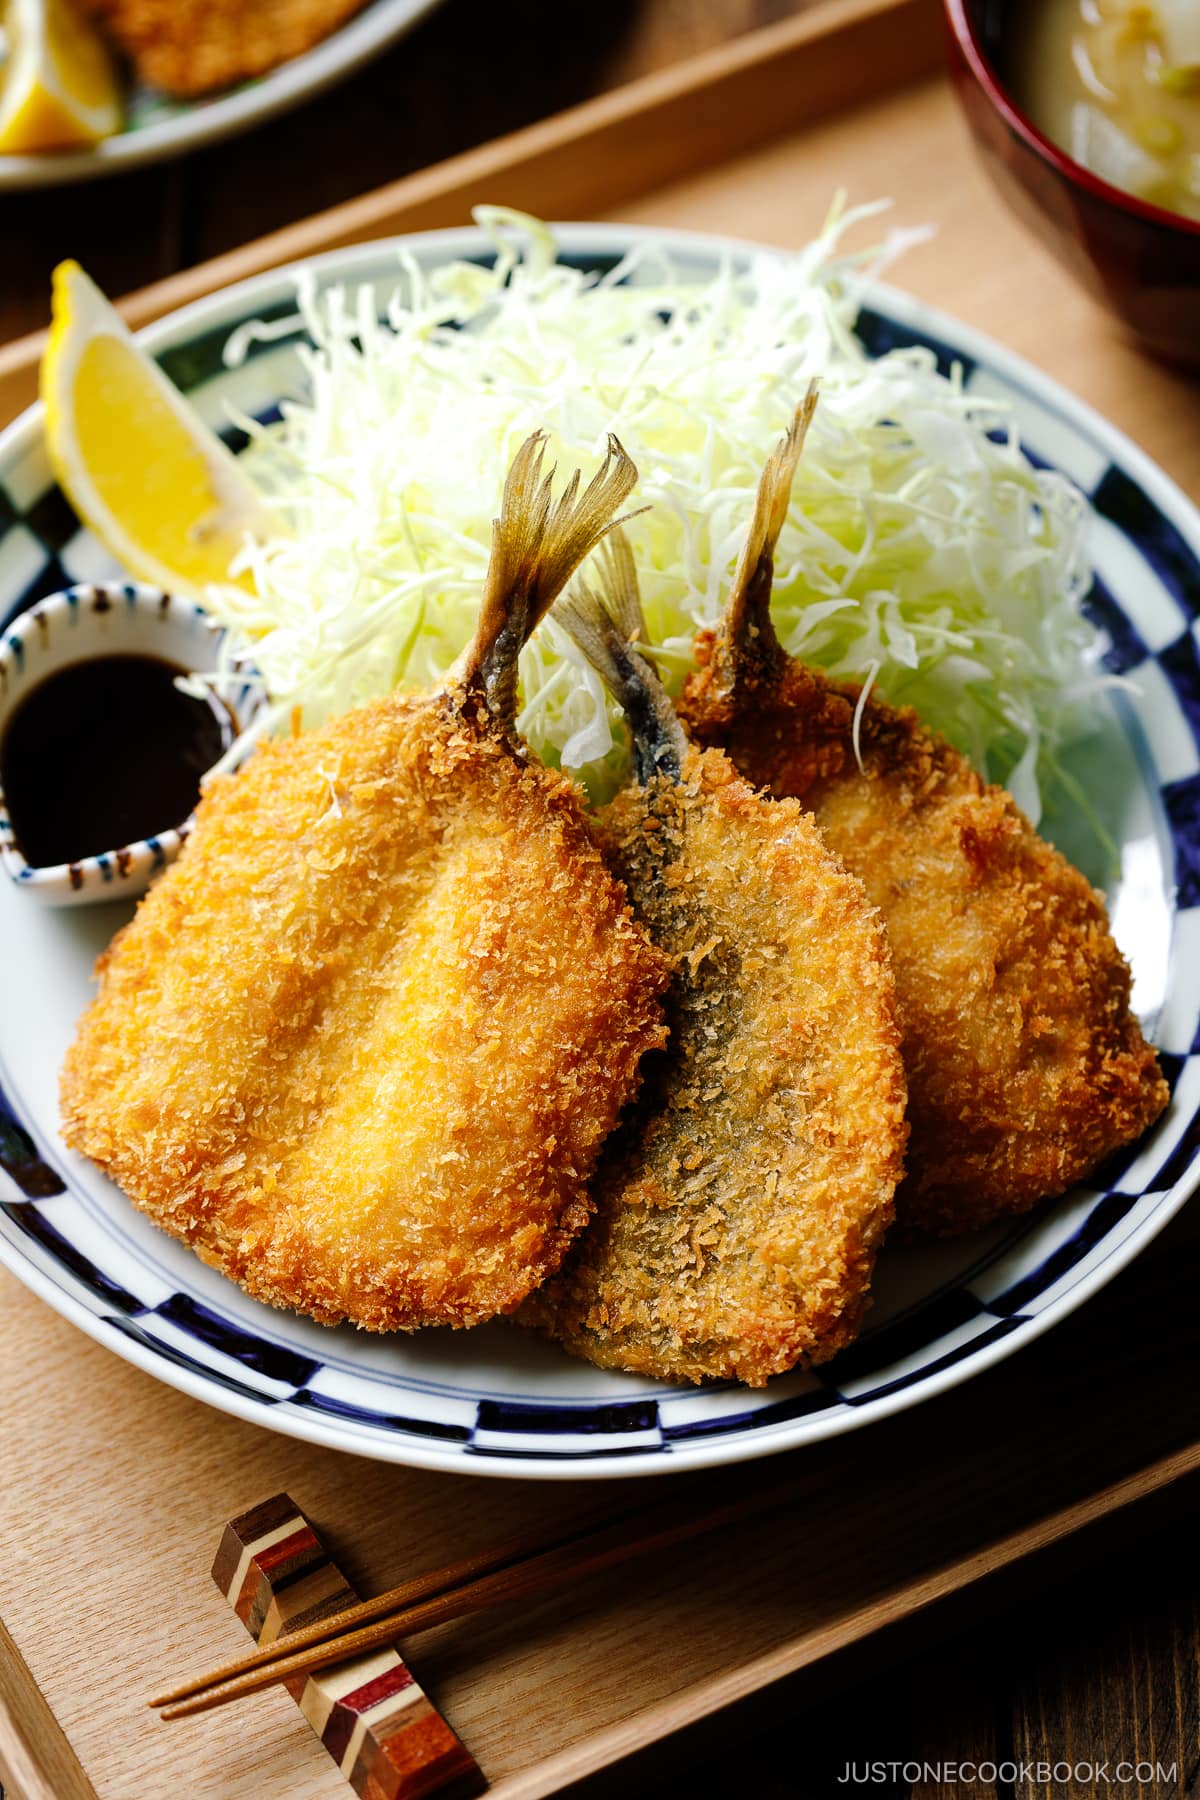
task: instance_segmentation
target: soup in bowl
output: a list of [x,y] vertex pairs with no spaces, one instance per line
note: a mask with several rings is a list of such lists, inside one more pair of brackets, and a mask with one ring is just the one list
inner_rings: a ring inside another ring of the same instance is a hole
[[1121,317],[1147,347],[1187,366],[1200,367],[1200,59],[1194,40],[1200,33],[1200,0],[999,0],[945,0],[951,38],[951,66],[972,130],[990,171],[1006,196],[1066,265]]
[[1084,168],[1127,194],[1200,222],[1200,0],[1021,0],[1015,9],[1017,21],[1006,45],[1010,90],[1030,120]]

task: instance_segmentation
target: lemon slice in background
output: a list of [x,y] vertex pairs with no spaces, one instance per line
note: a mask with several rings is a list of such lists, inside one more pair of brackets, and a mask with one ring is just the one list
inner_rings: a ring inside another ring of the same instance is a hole
[[211,583],[254,588],[249,574],[231,579],[228,567],[248,532],[260,539],[282,535],[284,527],[226,448],[137,344],[118,314],[78,264],[68,260],[54,270],[51,333],[40,371],[49,453],[57,479],[78,514],[130,574],[166,589],[201,599]]
[[66,0],[10,0],[0,10],[8,53],[0,73],[0,153],[28,153],[89,146],[118,131],[123,120],[116,68],[109,52],[88,21],[74,13]]

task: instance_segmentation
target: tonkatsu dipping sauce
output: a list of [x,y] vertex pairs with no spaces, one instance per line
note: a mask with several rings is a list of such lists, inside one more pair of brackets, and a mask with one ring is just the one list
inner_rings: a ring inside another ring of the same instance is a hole
[[76,861],[179,825],[197,804],[201,778],[232,740],[233,719],[218,700],[196,700],[174,686],[185,670],[161,658],[139,654],[109,654],[71,664],[45,677],[18,703],[0,741],[0,779],[16,844],[27,862],[37,868]]

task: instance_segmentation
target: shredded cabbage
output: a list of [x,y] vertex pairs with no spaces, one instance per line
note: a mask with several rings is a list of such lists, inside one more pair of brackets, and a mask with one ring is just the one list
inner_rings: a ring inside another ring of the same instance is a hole
[[[437,684],[473,632],[493,519],[508,462],[529,430],[548,427],[559,468],[592,470],[614,430],[641,470],[630,528],[650,634],[663,675],[676,690],[691,664],[694,632],[719,618],[764,461],[813,375],[822,391],[779,546],[773,612],[785,649],[842,676],[871,676],[877,693],[912,705],[1039,817],[1038,781],[1086,719],[1087,702],[1102,681],[1095,633],[1079,605],[1089,585],[1085,501],[1064,477],[1032,468],[999,404],[973,398],[920,347],[869,358],[853,334],[865,259],[842,255],[839,237],[856,214],[840,215],[800,254],[750,253],[697,284],[659,246],[640,246],[602,279],[560,263],[547,226],[499,208],[476,214],[498,247],[495,269],[460,262],[429,272],[400,255],[395,292],[380,315],[376,293],[299,281],[298,314],[312,343],[302,351],[309,391],[267,426],[239,418],[250,439],[244,464],[289,521],[293,534],[243,549],[234,568],[253,571],[255,595],[231,588],[211,596],[215,610],[248,641],[281,717],[298,705],[309,723],[391,690]],[[581,773],[595,793],[611,792],[626,758],[623,727],[601,684],[551,617],[522,653],[520,729],[543,758]],[[225,353],[236,364],[254,338],[278,334],[276,323],[241,328]]]

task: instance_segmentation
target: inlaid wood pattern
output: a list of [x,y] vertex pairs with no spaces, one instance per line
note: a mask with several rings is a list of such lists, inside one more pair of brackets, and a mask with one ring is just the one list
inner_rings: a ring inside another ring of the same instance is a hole
[[[423,1800],[437,1793],[444,1800],[471,1800],[487,1787],[476,1761],[429,1700],[396,1649],[387,1648],[284,1683],[301,1712],[360,1800]],[[261,1648],[347,1608],[360,1598],[323,1546],[317,1534],[287,1494],[278,1494],[227,1524],[212,1570],[214,1582]]]
[[[420,1640],[421,1670],[487,1767],[495,1800],[537,1800],[587,1776],[589,1800],[725,1794],[768,1800],[824,1800],[856,1789],[841,1779],[850,1758],[1114,1755],[1128,1744],[1178,1764],[1179,1782],[1161,1800],[1200,1800],[1200,1576],[1178,1513],[1150,1528],[1140,1505],[1115,1514],[1121,1543],[1155,1537],[1162,1551],[1121,1583],[1089,1535],[1119,1476],[1158,1483],[1165,1454],[1196,1442],[1195,1228],[1182,1221],[1163,1244],[1024,1354],[921,1409],[799,1454],[796,1530],[745,1534],[702,1564],[685,1557]],[[0,295],[0,338],[44,320],[50,262],[75,253],[115,292],[166,274],[182,286],[158,291],[156,310],[271,261],[380,229],[462,222],[471,199],[513,199],[558,217],[607,217],[799,244],[821,220],[836,185],[858,200],[890,192],[903,222],[934,221],[938,235],[902,263],[898,280],[1044,367],[1128,432],[1192,493],[1200,493],[1197,386],[1139,356],[1006,211],[973,157],[950,91],[937,81],[914,86],[886,31],[857,33],[839,67],[864,71],[859,107],[845,89],[812,120],[836,73],[833,43],[743,69],[718,109],[668,109],[671,70],[635,119],[613,98],[606,149],[566,141],[557,126],[473,153],[454,176],[420,175],[386,225],[370,199],[196,275],[174,275],[180,264],[404,170],[400,136],[422,111],[444,113],[479,137],[496,126],[475,107],[481,91],[509,103],[508,67],[467,55],[463,16],[495,13],[546,109],[574,98],[542,79],[551,59],[592,75],[573,10],[558,8],[536,59],[512,9],[454,0],[431,22],[449,51],[441,86],[412,39],[360,79],[381,95],[374,134],[352,86],[219,152],[71,195],[10,196]],[[281,1694],[167,1727],[143,1703],[156,1683],[227,1656],[228,1610],[204,1581],[214,1493],[232,1510],[253,1498],[239,1483],[291,1489],[346,1533],[369,1592],[485,1544],[596,1501],[583,1485],[489,1482],[361,1461],[212,1412],[92,1343],[0,1270],[0,1615],[0,1692],[53,1800],[333,1800],[346,1786]],[[1091,1571],[1075,1592],[1046,1592],[1045,1550],[1025,1559],[1031,1521],[1064,1506],[1083,1528],[1079,1558]],[[885,1800],[1050,1800],[1045,1787],[958,1783],[858,1787]],[[938,1654],[918,1632],[950,1629],[927,1576],[960,1583],[970,1634]],[[840,1693],[832,1648],[856,1632],[877,1660]],[[756,1690],[764,1708],[747,1737],[724,1706]],[[400,117],[388,72],[412,70],[416,105]],[[654,1781],[639,1786],[625,1756],[661,1754]],[[462,147],[422,128],[420,162]],[[721,111],[743,131],[736,161],[710,147],[730,134]],[[606,17],[652,11],[658,0],[619,0]],[[0,1718],[0,1771],[11,1800],[31,1800],[8,1775]],[[152,188],[160,181],[180,187],[155,219]],[[681,1500],[698,1504],[700,1475],[678,1483]],[[1144,1632],[1155,1675],[1140,1674]]]

